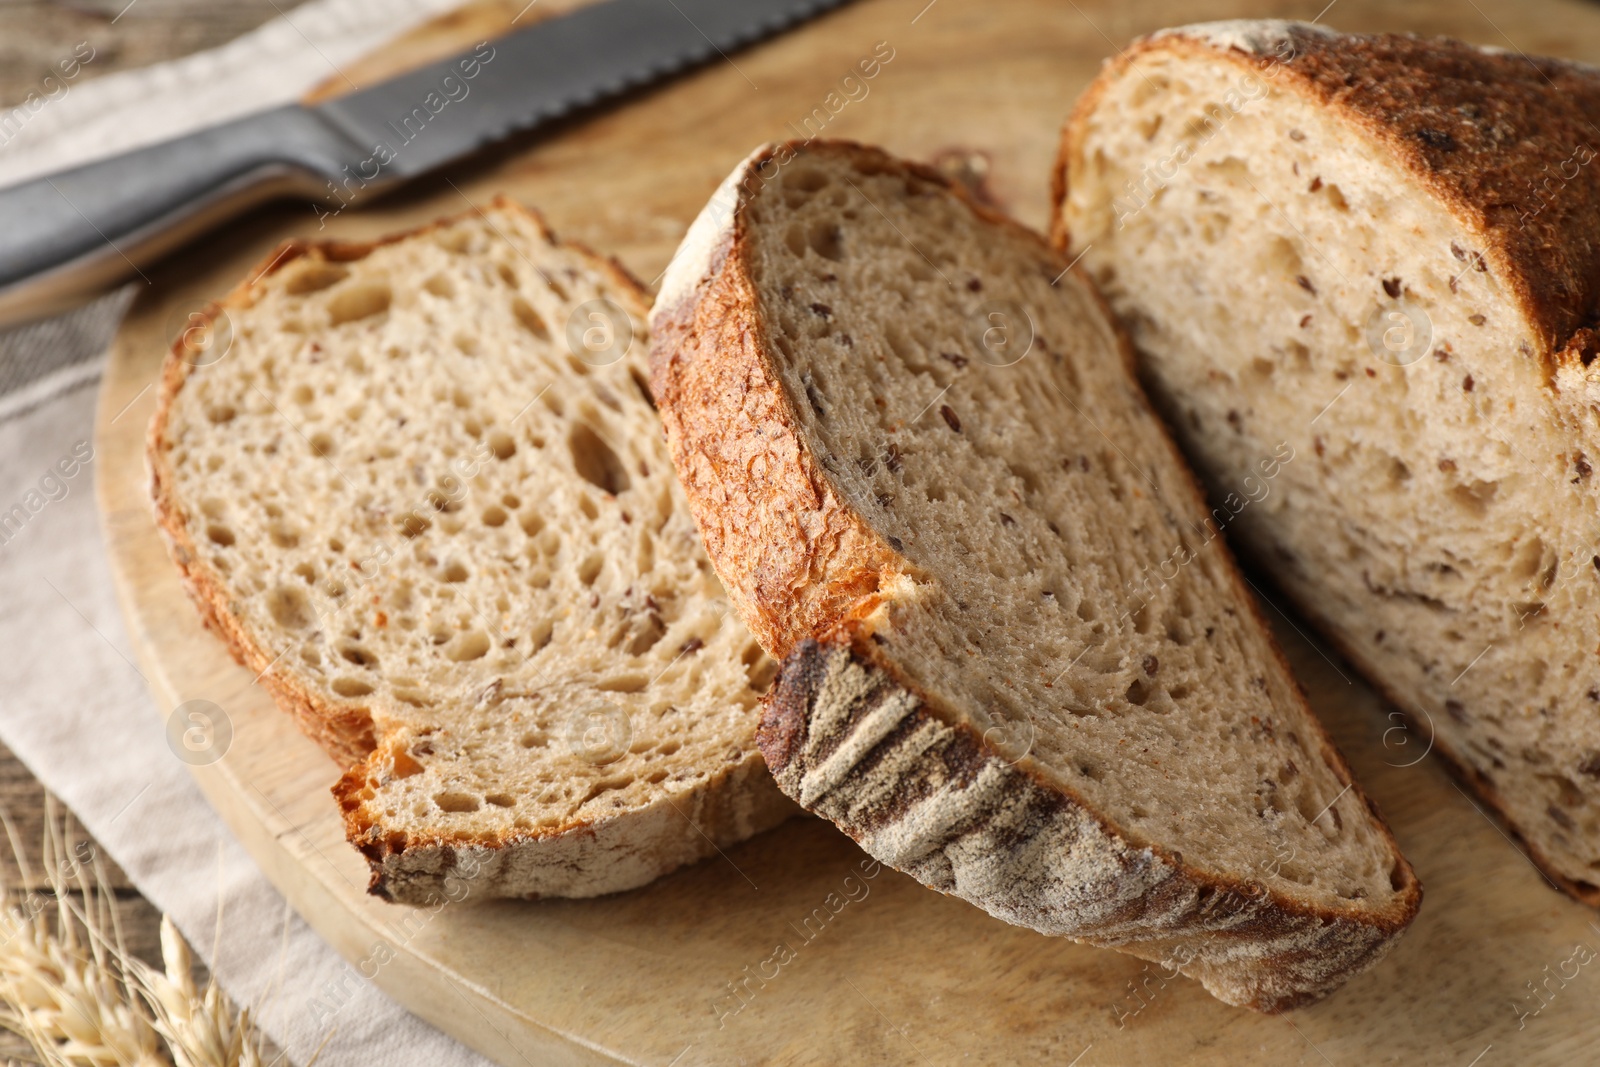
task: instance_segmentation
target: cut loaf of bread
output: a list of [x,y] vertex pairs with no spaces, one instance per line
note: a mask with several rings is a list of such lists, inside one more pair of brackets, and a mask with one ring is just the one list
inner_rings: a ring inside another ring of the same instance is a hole
[[1578,898],[1600,905],[1600,527],[1594,466],[1600,463],[1600,337],[1600,171],[1593,165],[1600,70],[1411,36],[1354,36],[1289,22],[1206,24],[1164,32],[1133,45],[1086,93],[1067,126],[1059,165],[1057,239],[1079,255],[1131,332],[1147,382],[1196,462],[1219,489],[1238,486],[1259,453],[1286,439],[1296,451],[1268,498],[1239,514],[1235,529],[1244,548],[1418,725],[1407,748],[1393,747],[1393,763],[1419,759],[1428,739],[1515,829],[1543,870]]
[[[1272,1012],[1316,1000],[1383,955],[1416,912],[1421,886],[1306,704],[1220,543],[1211,541],[1199,493],[1134,380],[1125,347],[1094,292],[1039,236],[974,204],[933,170],[847,143],[768,145],[740,164],[695,223],[668,272],[653,312],[652,378],[676,466],[713,562],[745,620],[783,665],[764,710],[760,745],[781,786],[803,805],[832,819],[876,857],[1007,921],[1175,965],[1229,1002]],[[1124,585],[1161,572],[1147,602],[1134,603]]]
[[303,728],[349,771],[335,788],[349,837],[370,859],[374,893],[408,903],[456,897],[452,876],[474,896],[589,896],[630,888],[777,823],[794,809],[770,782],[756,746],[757,705],[774,666],[735,617],[703,553],[671,468],[644,378],[646,295],[620,267],[554,237],[535,214],[501,200],[492,207],[370,245],[291,243],[179,339],[167,361],[148,444],[155,510],[173,557],[209,625]]

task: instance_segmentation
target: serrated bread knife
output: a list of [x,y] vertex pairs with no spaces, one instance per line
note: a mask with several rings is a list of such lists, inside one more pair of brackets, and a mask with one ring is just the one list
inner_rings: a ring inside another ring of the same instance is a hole
[[0,190],[0,323],[20,322],[69,307],[133,272],[136,268],[250,206],[279,196],[302,196],[324,203],[332,211],[455,160],[510,134],[527,130],[718,57],[840,5],[846,0],[605,0],[482,44],[472,51],[314,106],[287,105]]

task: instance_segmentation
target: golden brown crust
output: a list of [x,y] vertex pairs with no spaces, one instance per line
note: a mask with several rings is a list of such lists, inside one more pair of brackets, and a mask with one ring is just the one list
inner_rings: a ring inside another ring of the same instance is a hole
[[1535,332],[1541,359],[1575,361],[1594,352],[1585,332],[1600,319],[1600,174],[1587,164],[1561,168],[1580,149],[1592,160],[1600,145],[1591,115],[1600,114],[1600,72],[1576,62],[1481,49],[1452,39],[1336,33],[1298,23],[1280,24],[1292,47],[1280,53],[1247,52],[1208,41],[1201,27],[1179,29],[1140,39],[1112,61],[1079,99],[1064,128],[1052,182],[1052,238],[1059,248],[1068,244],[1062,220],[1069,162],[1082,142],[1084,126],[1107,84],[1147,54],[1162,51],[1225,58],[1248,70],[1271,69],[1276,87],[1304,94],[1373,141],[1436,196],[1482,245],[1457,254],[1465,268],[1481,252],[1484,266],[1510,287]]
[[[371,713],[361,704],[331,704],[306,689],[292,676],[272,669],[280,655],[263,646],[228,609],[226,588],[220,577],[205,563],[194,541],[188,513],[174,495],[168,431],[173,405],[194,366],[185,343],[189,330],[177,337],[163,364],[156,406],[147,434],[147,460],[154,517],[187,592],[207,627],[224,641],[235,661],[254,673],[282,710],[292,714],[301,730],[343,767],[359,762],[373,749]],[[304,244],[287,241],[252,276],[252,280],[240,285],[219,304],[211,303],[201,313],[201,328],[209,331],[228,308],[249,306],[256,282],[307,252]]]
[[[652,312],[652,389],[666,429],[669,450],[707,550],[746,624],[769,653],[780,657],[800,641],[817,633],[879,589],[880,578],[896,571],[898,556],[836,492],[802,441],[798,424],[759,334],[738,312],[755,298],[743,272],[718,270],[702,297]],[[734,248],[736,230],[713,253],[718,265]]]
[[[1159,959],[1192,952],[1198,978],[1227,1001],[1273,1012],[1317,999],[1380,957],[1417,912],[1422,888],[1371,803],[1354,787],[1348,768],[1308,709],[1304,716],[1329,767],[1371,810],[1393,857],[1396,897],[1387,911],[1352,907],[1347,915],[1213,877],[1115,826],[1070,791],[1019,769],[909,682],[870,640],[869,616],[894,575],[909,566],[838,494],[806,450],[794,398],[787,395],[763,330],[748,264],[743,197],[752,193],[766,163],[798,148],[795,143],[767,147],[746,160],[738,199],[690,292],[665,291],[653,314],[652,382],[677,468],[710,556],[754,633],[784,666],[764,706],[759,743],[781,786],[808,807],[826,814],[881,859],[1017,923]],[[847,142],[813,143],[806,150],[841,152],[939,184],[984,218],[1028,235],[1047,259],[1055,258],[1039,236],[981,206],[938,173]],[[1043,833],[1053,849],[980,848],[986,864],[958,881],[950,868],[957,838],[982,831],[1004,847]],[[917,805],[958,809],[962,819],[925,834],[925,818],[911,831],[898,826]],[[869,678],[850,707],[823,694],[851,669]],[[1026,863],[1043,855],[1071,867],[1072,878],[1053,881]],[[1230,560],[1233,591],[1265,632],[1264,621]],[[817,758],[855,747],[862,753],[848,773]],[[1203,495],[1190,476],[1190,512],[1203,514]],[[996,832],[994,820],[1021,811],[1023,823]],[[1118,333],[1132,388],[1133,351]],[[984,795],[969,791],[979,779],[997,783]],[[916,735],[928,743],[916,753],[904,746]],[[904,712],[885,736],[885,715]],[[1241,945],[1256,956],[1241,965]]]

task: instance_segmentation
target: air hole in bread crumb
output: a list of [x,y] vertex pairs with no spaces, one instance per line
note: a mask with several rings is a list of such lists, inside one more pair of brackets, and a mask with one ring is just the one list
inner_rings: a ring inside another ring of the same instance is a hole
[[746,665],[746,675],[749,688],[757,694],[765,693],[772,683],[777,673],[777,662],[763,656]]
[[342,644],[338,650],[343,659],[355,665],[367,668],[375,668],[378,663],[378,657],[365,648],[356,644]]
[[364,281],[350,284],[333,295],[327,302],[331,325],[336,326],[365,319],[386,312],[392,301],[392,289],[385,281]]
[[587,556],[581,563],[578,572],[579,580],[586,586],[592,586],[597,578],[603,566],[603,557],[597,553]]
[[795,172],[787,177],[785,181],[785,188],[793,188],[808,193],[815,193],[828,185],[828,178],[822,171],[806,168]]
[[630,369],[629,374],[641,398],[655,411],[656,405],[648,384],[638,370]]
[[805,232],[801,225],[797,222],[792,222],[785,232],[785,243],[790,253],[797,257],[803,257],[807,247]]
[[551,336],[550,331],[543,317],[523,298],[519,296],[513,299],[511,306],[514,314],[518,320],[533,336],[542,341],[549,341]]
[[468,568],[461,561],[452,560],[445,564],[440,573],[441,580],[447,583],[457,583],[466,581],[469,576]]
[[[636,657],[647,654],[665,635],[665,629],[658,617],[653,614],[647,616],[644,628],[637,632],[627,647],[628,653]],[[618,633],[618,641],[626,632]]]
[[510,795],[502,793],[495,793],[485,796],[484,800],[491,805],[502,808],[511,808],[515,806],[516,802],[515,798]]
[[670,756],[675,754],[681,749],[681,743],[675,739],[666,739],[656,749],[659,756]]
[[486,441],[492,453],[498,460],[507,460],[516,454],[516,443],[510,434],[501,430],[491,430]]
[[1127,688],[1125,696],[1129,703],[1136,706],[1143,706],[1148,702],[1150,695],[1150,687],[1143,679],[1135,679]]
[[650,680],[648,676],[640,674],[630,674],[604,679],[595,684],[595,689],[602,692],[633,693],[639,693],[648,687]]
[[304,295],[326,289],[348,277],[349,270],[342,267],[321,263],[309,263],[288,280],[285,285],[285,291],[292,295]]
[[214,523],[207,526],[207,536],[210,541],[218,546],[227,547],[234,545],[236,538],[230,527],[220,524]]
[[496,505],[491,505],[483,510],[481,520],[485,526],[498,527],[504,524],[507,519],[507,512],[502,508]]
[[477,338],[464,332],[458,332],[454,337],[453,341],[455,346],[462,354],[470,357],[478,355],[481,347]]
[[602,779],[593,784],[579,802],[580,805],[585,804],[608,791],[624,789],[634,781],[630,776],[612,779]]
[[267,597],[268,610],[275,623],[287,629],[296,630],[310,626],[316,617],[306,594],[302,589],[294,586],[280,585],[272,590]]
[[843,259],[841,231],[837,223],[830,221],[819,221],[812,224],[807,233],[807,240],[812,250],[825,259],[837,262]]
[[368,683],[360,679],[349,677],[338,677],[332,683],[332,687],[335,693],[342,697],[351,698],[369,695],[373,692],[373,687]]
[[445,653],[447,658],[455,662],[466,662],[481,658],[489,651],[491,644],[489,637],[480,630],[472,630],[458,635],[446,646]]
[[224,424],[236,417],[237,413],[235,407],[229,404],[221,404],[210,407],[207,411],[207,418],[214,424]]
[[403,536],[409,539],[413,539],[419,536],[431,527],[431,523],[427,518],[416,512],[412,512],[397,521],[397,525]]
[[330,435],[324,432],[318,432],[309,437],[309,443],[314,455],[321,457],[325,457],[331,454],[334,449],[333,441]]
[[[541,651],[551,643],[553,636],[553,623],[548,619],[535,624],[531,632],[531,654],[535,654]],[[547,575],[544,583],[548,586],[549,580]]]
[[1476,515],[1483,515],[1496,496],[1499,482],[1476,480],[1470,483],[1454,486],[1450,491],[1452,498],[1467,511]]
[[568,443],[576,471],[583,478],[610,495],[618,495],[629,488],[630,478],[623,463],[611,447],[587,424],[577,423],[569,434]]
[[445,299],[452,299],[456,292],[454,284],[450,279],[442,275],[435,274],[427,279],[423,284],[424,289],[435,296]]
[[430,489],[425,496],[428,503],[436,513],[452,513],[460,510],[462,506],[459,498],[436,489]]
[[467,813],[479,811],[481,801],[475,796],[460,792],[447,791],[436,795],[434,799],[436,805],[443,811],[453,813]]

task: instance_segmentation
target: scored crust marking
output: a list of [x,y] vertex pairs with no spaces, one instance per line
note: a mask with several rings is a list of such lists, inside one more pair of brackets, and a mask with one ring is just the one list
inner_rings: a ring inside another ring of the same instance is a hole
[[1080,804],[984,748],[969,727],[942,724],[919,697],[869,661],[866,649],[806,641],[786,660],[771,695],[757,741],[784,791],[810,797],[805,806],[834,821],[875,858],[1015,924],[1181,966],[1216,996],[1233,1004],[1274,1012],[1313,1001],[1386,955],[1403,920],[1393,925],[1301,909],[1245,886],[1225,884],[1151,848],[1135,848]]

